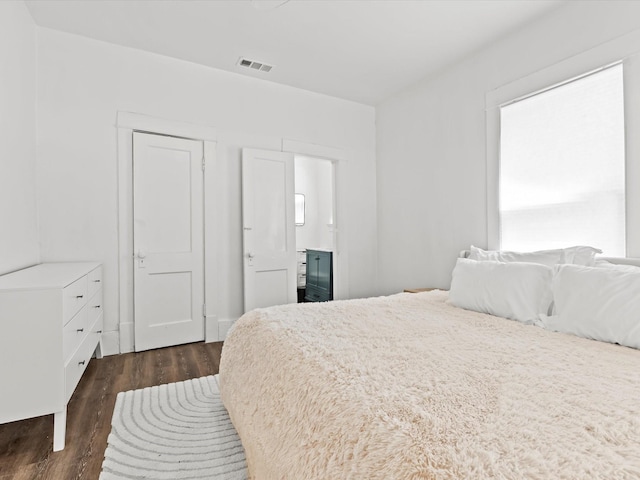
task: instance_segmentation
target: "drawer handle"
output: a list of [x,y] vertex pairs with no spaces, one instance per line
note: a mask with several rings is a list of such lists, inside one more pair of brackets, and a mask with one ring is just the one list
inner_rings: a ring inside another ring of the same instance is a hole
[[99,308],[102,306],[100,305],[96,305],[92,308]]
[[79,367],[81,365],[85,365],[86,361],[85,360],[78,362]]
[[78,334],[79,333],[84,331],[84,328],[80,328],[78,329],[77,330]]
[[101,334],[102,332],[102,330],[99,330],[95,333]]
[[98,279],[99,280],[93,280],[94,283],[99,283],[102,281]]
[[79,295],[75,297],[78,299],[83,298],[84,295]]

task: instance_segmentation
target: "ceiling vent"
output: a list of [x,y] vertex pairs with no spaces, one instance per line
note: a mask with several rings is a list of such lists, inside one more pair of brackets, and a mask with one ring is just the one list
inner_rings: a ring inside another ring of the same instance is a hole
[[256,61],[251,60],[241,57],[240,57],[237,63],[239,66],[259,71],[268,73],[272,70],[273,66],[268,64]]

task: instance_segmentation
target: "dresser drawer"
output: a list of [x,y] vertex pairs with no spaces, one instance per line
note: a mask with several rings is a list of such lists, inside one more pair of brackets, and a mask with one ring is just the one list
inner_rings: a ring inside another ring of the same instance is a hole
[[101,314],[90,328],[90,334],[96,334],[97,336],[96,344],[100,339],[103,329],[103,315]]
[[63,324],[65,324],[72,319],[75,314],[86,304],[88,295],[87,288],[87,276],[84,276],[63,289]]
[[94,295],[102,286],[102,267],[100,266],[93,270],[87,275],[88,285],[88,296],[90,297]]
[[89,332],[84,339],[69,361],[65,366],[65,399],[67,402],[72,395],[81,377],[85,370],[98,343],[99,335],[95,332]]
[[103,305],[102,290],[100,289],[92,296],[91,296],[87,304],[88,318],[88,325],[92,325],[95,321],[103,312]]
[[84,307],[63,327],[63,357],[65,361],[69,360],[82,342],[89,333],[89,327],[91,324],[88,318],[88,309]]

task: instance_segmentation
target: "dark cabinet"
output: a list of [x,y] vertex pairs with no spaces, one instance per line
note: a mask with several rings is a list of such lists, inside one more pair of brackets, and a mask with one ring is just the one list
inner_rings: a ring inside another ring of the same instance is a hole
[[333,300],[333,291],[332,252],[319,250],[307,250],[307,269],[306,286],[305,301],[310,302],[317,302]]

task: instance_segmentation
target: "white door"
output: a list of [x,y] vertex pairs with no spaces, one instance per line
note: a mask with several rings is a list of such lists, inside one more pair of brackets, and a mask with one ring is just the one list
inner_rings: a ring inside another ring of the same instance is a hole
[[135,349],[137,351],[204,340],[203,306],[204,301],[203,202],[203,144],[199,141],[140,133],[133,133],[134,248],[134,311]]
[[296,261],[294,175],[294,154],[250,149],[243,149],[242,162],[243,231],[244,263],[244,300],[245,312],[257,308],[296,302]]

